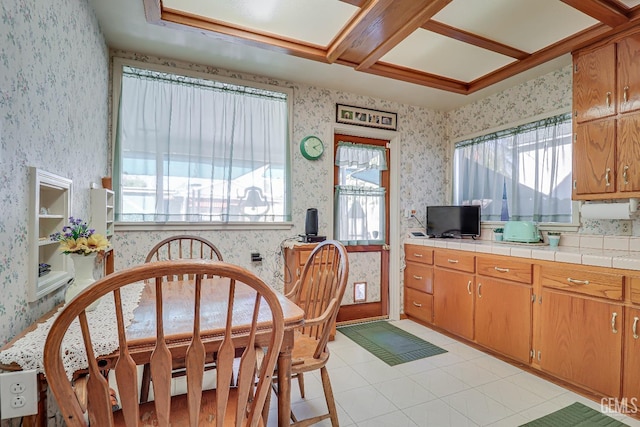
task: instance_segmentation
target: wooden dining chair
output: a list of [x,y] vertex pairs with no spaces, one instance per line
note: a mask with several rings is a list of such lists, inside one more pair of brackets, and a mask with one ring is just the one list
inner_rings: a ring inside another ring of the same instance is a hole
[[286,296],[305,311],[304,327],[296,331],[294,345],[292,352],[292,378],[297,377],[302,398],[304,395],[304,373],[320,369],[323,388],[329,413],[304,420],[297,420],[292,411],[291,417],[295,426],[310,425],[330,417],[332,426],[339,426],[335,402],[326,365],[329,358],[329,350],[327,346],[347,284],[349,268],[347,253],[343,245],[339,241],[327,240],[316,246],[304,266],[300,277],[292,289]]
[[[206,259],[223,261],[222,255],[218,248],[211,242],[201,237],[189,235],[176,235],[165,239],[156,244],[149,252],[145,260],[146,263],[158,261],[184,259]],[[145,364],[143,368],[140,396],[142,402],[148,401],[151,379],[151,374],[148,364]],[[184,376],[185,365],[179,360],[174,360],[173,378]],[[179,277],[174,275],[166,279],[170,280],[192,279],[192,277]],[[210,360],[206,367],[206,370],[215,369],[215,366]]]
[[[79,322],[88,361],[87,402],[88,419],[91,426],[134,426],[143,425],[166,426],[206,425],[225,426],[260,426],[264,425],[261,414],[272,382],[272,375],[283,339],[284,325],[283,313],[275,291],[255,275],[244,268],[226,263],[201,260],[182,260],[144,264],[106,276],[84,291],[63,308],[53,323],[45,344],[44,363],[45,375],[67,426],[88,426],[71,382],[63,366],[63,337],[73,323]],[[139,404],[137,394],[137,369],[133,358],[136,348],[127,341],[120,291],[128,285],[145,280],[152,287],[155,300],[155,346],[150,359],[155,397],[155,401]],[[119,353],[114,372],[119,392],[121,410],[112,411],[109,386],[103,375],[94,351],[86,310],[91,303],[108,294],[113,294],[114,319],[101,319],[101,325],[111,322],[117,324]],[[169,313],[163,316],[163,308],[167,308],[167,301],[163,300],[163,287],[167,285],[166,277],[174,274],[193,275],[195,279],[184,284],[194,303],[190,306],[194,318],[191,331],[174,331]],[[186,353],[187,394],[171,396],[171,340],[189,341]],[[203,378],[205,347],[216,354],[217,377],[215,390],[203,390]],[[252,306],[243,311],[251,321],[240,326],[233,312],[233,304],[238,292],[249,293]],[[201,313],[201,301],[212,295],[222,295],[215,301],[222,309],[215,313],[219,330],[211,330],[211,314]],[[237,386],[230,386],[236,352],[241,352]],[[256,334],[259,327],[262,334],[266,329],[269,339],[266,348],[256,347]],[[206,329],[208,334],[221,337],[215,341],[201,339],[201,331]],[[259,355],[262,360],[261,369],[256,380],[256,360]],[[228,278],[208,280],[202,278],[210,275]],[[249,288],[238,286],[237,281],[246,284]]]

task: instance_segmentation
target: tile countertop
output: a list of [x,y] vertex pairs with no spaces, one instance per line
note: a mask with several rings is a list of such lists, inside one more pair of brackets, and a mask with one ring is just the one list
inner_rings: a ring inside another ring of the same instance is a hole
[[486,240],[422,238],[406,238],[404,243],[442,248],[462,250],[473,252],[493,254],[560,262],[632,270],[640,270],[640,237],[580,235],[563,235],[560,246],[554,248],[548,245],[532,245]]

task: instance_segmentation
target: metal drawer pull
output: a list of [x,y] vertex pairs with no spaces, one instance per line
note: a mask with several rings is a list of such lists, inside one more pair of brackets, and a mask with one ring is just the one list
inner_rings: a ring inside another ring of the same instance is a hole
[[480,283],[478,283],[477,294],[478,294],[478,298],[482,298],[481,292],[481,288],[482,284]]
[[629,184],[628,179],[628,172],[629,166],[627,165],[625,165],[623,169],[623,175],[624,185],[628,185]]
[[471,289],[471,280],[469,280],[467,286],[467,290],[469,295],[471,295],[472,294]]
[[637,326],[639,319],[640,321],[639,317],[634,317],[634,322],[632,328],[633,334],[633,338],[638,340],[639,336],[637,333]]
[[605,184],[607,187],[611,185],[609,179],[610,172],[610,168],[606,168],[605,177]]
[[495,266],[494,269],[499,272],[507,272],[507,273],[511,270],[508,268],[502,268]]
[[416,303],[414,300],[413,305],[417,307],[422,307],[422,304]]
[[420,276],[413,275],[413,278],[417,280],[422,280],[423,278],[424,277]]
[[623,99],[625,103],[628,102],[628,96],[629,86],[625,86],[623,90]]
[[457,263],[460,261],[458,260],[448,259],[447,261],[450,263]]
[[583,280],[585,281],[573,279],[569,277],[568,279],[567,277],[568,282],[573,283],[571,284],[587,285],[590,283],[589,280]]
[[612,332],[614,333],[614,334],[618,332],[615,325],[616,324],[617,312],[614,312],[612,316],[611,323]]
[[423,254],[415,253],[412,255],[415,257],[422,258],[423,256]]
[[608,109],[611,105],[611,97],[612,93],[610,91],[606,93],[606,105]]

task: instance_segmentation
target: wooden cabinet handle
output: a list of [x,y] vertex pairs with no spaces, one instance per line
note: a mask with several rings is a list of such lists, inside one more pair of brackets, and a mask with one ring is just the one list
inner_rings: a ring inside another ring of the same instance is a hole
[[469,280],[467,286],[467,290],[469,295],[471,295],[472,294],[471,289],[471,280]]
[[610,91],[606,93],[606,105],[608,109],[611,105],[611,97],[612,93]]
[[494,269],[499,272],[504,272],[508,273],[510,271],[509,268],[502,268],[495,266]]
[[616,328],[616,324],[617,312],[615,312],[612,314],[611,325],[612,331],[615,335],[618,331]]
[[413,256],[418,258],[422,258],[423,256],[423,254],[415,253],[414,252]]
[[583,280],[585,281],[573,279],[569,277],[568,279],[567,277],[568,282],[574,284],[583,285],[587,285],[590,283],[589,280]]
[[639,317],[635,316],[637,317],[634,317],[633,327],[632,325],[633,337],[634,339],[638,339],[639,337],[639,335],[637,333],[637,326],[639,319],[640,321]]
[[424,278],[421,276],[413,275],[413,278],[417,280],[421,280]]
[[481,292],[481,288],[482,284],[480,283],[478,283],[477,292],[478,298],[482,298]]
[[611,185],[610,182],[609,178],[610,172],[610,168],[606,168],[605,177],[605,184],[607,187]]
[[414,306],[419,307],[417,308],[422,307],[422,304],[418,303],[414,301],[415,302],[412,302]]
[[459,262],[459,260],[455,259],[448,259],[447,261],[450,263],[454,263],[454,264]]

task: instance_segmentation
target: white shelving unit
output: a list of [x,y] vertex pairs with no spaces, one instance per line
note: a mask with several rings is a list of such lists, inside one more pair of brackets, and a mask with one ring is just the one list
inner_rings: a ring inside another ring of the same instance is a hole
[[114,209],[114,191],[106,189],[97,188],[95,189],[91,189],[91,217],[89,223],[90,228],[95,229],[95,232],[101,234],[110,240],[114,233],[114,220],[115,216]]
[[[30,171],[31,187],[29,213],[29,259],[28,263],[29,273],[28,301],[32,302],[68,283],[73,278],[69,271],[70,259],[58,250],[59,242],[50,240],[50,235],[61,230],[67,223],[71,212],[72,190],[72,183],[70,179],[59,176],[31,166]],[[50,270],[46,275],[39,276],[39,265],[44,263],[50,265]]]

